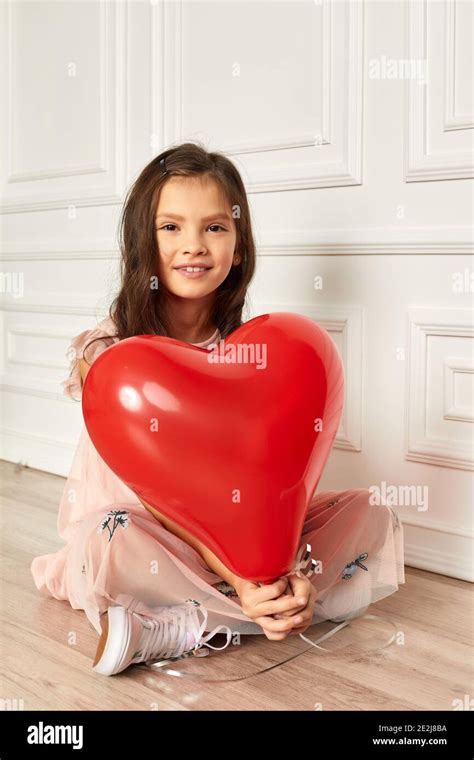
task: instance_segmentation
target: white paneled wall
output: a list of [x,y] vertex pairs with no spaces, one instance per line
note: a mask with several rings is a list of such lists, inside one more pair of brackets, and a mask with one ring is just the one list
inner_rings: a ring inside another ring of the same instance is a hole
[[472,581],[473,441],[473,170],[472,27],[474,4],[467,0],[374,1],[307,0],[247,2],[166,1],[28,2],[0,2],[1,161],[0,165],[1,281],[0,301],[1,457],[66,476],[82,424],[80,405],[64,397],[59,382],[67,376],[66,349],[71,337],[104,317],[118,281],[117,224],[125,192],[141,168],[163,148],[193,138],[228,154],[238,165],[250,195],[259,259],[245,317],[273,310],[290,310],[313,317],[331,333],[341,352],[347,377],[344,417],[319,488],[372,487],[390,500],[404,522],[408,564]]

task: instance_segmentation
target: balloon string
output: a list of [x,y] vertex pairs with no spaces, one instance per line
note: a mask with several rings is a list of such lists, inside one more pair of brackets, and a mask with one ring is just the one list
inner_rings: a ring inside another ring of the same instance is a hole
[[[392,625],[395,631],[383,646],[367,650],[363,653],[370,653],[380,651],[392,644],[396,636],[397,628],[393,622],[379,615],[369,614],[365,614],[352,620],[348,620],[343,622],[313,642],[302,634],[298,634],[304,640],[310,643],[310,646],[278,663],[272,665],[245,676],[241,676],[233,678],[219,679],[211,679],[202,677],[202,675],[194,673],[177,671],[166,667],[169,663],[173,661],[172,659],[149,663],[146,662],[138,665],[138,667],[143,667],[161,672],[174,677],[187,678],[192,678],[207,683],[242,681],[270,671],[285,664],[310,651],[314,648],[334,655],[334,651],[320,646],[319,643],[329,638],[345,627],[350,626],[353,621],[363,619],[384,620]],[[177,658],[182,660],[186,655]]]

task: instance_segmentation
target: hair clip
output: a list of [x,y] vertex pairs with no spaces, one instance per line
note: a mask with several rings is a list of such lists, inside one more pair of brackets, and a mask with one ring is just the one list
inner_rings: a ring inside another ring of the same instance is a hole
[[162,172],[164,175],[167,171],[165,163],[165,157],[161,158],[159,164]]

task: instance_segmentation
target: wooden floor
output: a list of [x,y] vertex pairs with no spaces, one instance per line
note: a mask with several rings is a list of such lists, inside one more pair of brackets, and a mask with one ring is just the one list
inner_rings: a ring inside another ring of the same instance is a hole
[[[82,610],[73,610],[68,603],[38,593],[29,570],[33,556],[56,551],[62,544],[56,533],[56,514],[65,479],[0,461],[2,518],[1,533],[1,617],[0,640],[2,668],[0,699],[26,710],[316,710],[452,710],[454,701],[472,693],[472,635],[473,605],[471,583],[407,567],[406,583],[398,592],[371,606],[369,612],[382,616],[384,620],[359,619],[322,644],[332,652],[309,651],[266,673],[227,683],[212,680],[249,675],[309,648],[297,635],[274,643],[262,636],[241,636],[241,644],[201,659],[188,658],[175,664],[175,669],[194,675],[180,678],[134,666],[114,677],[102,677],[91,670],[98,637]],[[314,640],[336,625],[328,622],[309,628],[305,634]],[[381,649],[393,632],[392,620],[398,632],[397,641]]]

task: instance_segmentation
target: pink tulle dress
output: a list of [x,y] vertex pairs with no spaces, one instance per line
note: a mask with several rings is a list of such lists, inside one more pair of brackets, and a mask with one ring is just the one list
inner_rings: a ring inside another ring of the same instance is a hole
[[[110,605],[121,605],[149,615],[159,606],[182,604],[188,597],[199,601],[208,611],[207,631],[222,623],[241,634],[263,633],[262,628],[244,614],[234,589],[208,566],[197,550],[172,533],[143,506],[136,495],[114,474],[97,452],[84,425],[60,501],[57,522],[58,533],[66,544],[54,553],[35,557],[30,567],[38,591],[60,600],[66,600],[75,609],[82,609],[97,632],[101,632],[99,618]],[[315,494],[309,507],[300,544],[311,543],[313,558],[320,562],[324,572],[317,572],[310,578],[318,593],[312,623],[328,620],[340,621],[363,614],[371,604],[395,592],[404,581],[403,526],[391,506],[370,504],[370,490],[360,488],[340,491],[332,490]],[[102,337],[87,348],[85,358],[90,363],[116,339],[114,322],[108,316],[94,328],[82,332],[72,340],[67,353],[72,357],[69,377],[62,382],[65,394],[80,401],[82,389],[79,362],[87,343],[94,338]],[[217,330],[208,340],[193,345],[208,347],[220,340]]]

